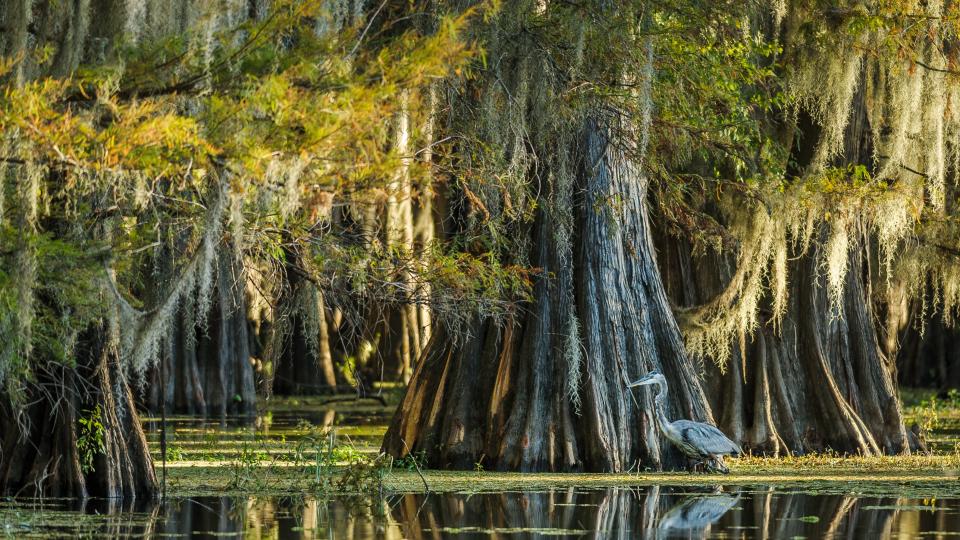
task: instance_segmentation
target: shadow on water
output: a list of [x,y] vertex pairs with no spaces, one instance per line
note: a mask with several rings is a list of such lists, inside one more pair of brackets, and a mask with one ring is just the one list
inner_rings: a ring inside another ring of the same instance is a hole
[[161,504],[118,505],[107,501],[54,501],[39,505],[0,503],[0,535],[51,537],[86,535],[99,537],[152,536],[175,537],[265,537],[283,539],[316,538],[394,538],[485,537],[508,534],[512,537],[573,536],[616,538],[703,538],[718,537],[763,538],[821,537],[872,538],[914,537],[960,530],[960,499],[931,499],[926,501],[891,497],[859,497],[852,495],[827,495],[768,487],[758,488],[692,489],[688,487],[650,486],[597,489],[566,488],[530,492],[395,494],[379,501],[362,497],[325,499],[292,497],[209,497],[169,500]]

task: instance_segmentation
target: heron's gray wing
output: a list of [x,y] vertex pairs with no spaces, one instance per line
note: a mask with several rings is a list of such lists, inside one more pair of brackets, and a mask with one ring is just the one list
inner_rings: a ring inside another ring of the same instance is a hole
[[716,455],[738,455],[742,453],[741,448],[716,427],[706,423],[684,420],[678,420],[672,424],[680,433],[682,437],[705,454]]

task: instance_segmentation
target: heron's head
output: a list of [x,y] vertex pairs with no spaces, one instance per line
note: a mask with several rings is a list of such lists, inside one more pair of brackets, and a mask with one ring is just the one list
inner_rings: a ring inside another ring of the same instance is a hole
[[665,378],[658,370],[654,370],[637,380],[633,382],[628,385],[629,387],[642,386],[661,383],[665,382]]

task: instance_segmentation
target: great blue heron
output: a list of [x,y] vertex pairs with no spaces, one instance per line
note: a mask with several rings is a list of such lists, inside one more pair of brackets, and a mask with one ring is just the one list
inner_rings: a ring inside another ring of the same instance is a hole
[[664,435],[668,439],[685,454],[710,470],[718,470],[726,475],[729,471],[721,458],[726,455],[738,455],[742,453],[741,448],[727,437],[717,428],[710,424],[683,419],[671,422],[667,418],[665,412],[668,389],[666,379],[660,372],[656,370],[627,385],[631,387],[657,384],[659,389],[654,401],[657,424]]

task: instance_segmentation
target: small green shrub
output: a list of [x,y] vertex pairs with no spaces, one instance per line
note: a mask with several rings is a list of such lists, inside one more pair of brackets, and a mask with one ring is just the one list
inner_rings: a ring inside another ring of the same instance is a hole
[[82,472],[88,474],[94,471],[94,459],[97,454],[102,454],[106,452],[105,443],[105,429],[103,424],[101,407],[98,403],[94,409],[85,411],[85,415],[78,418],[77,448]]

